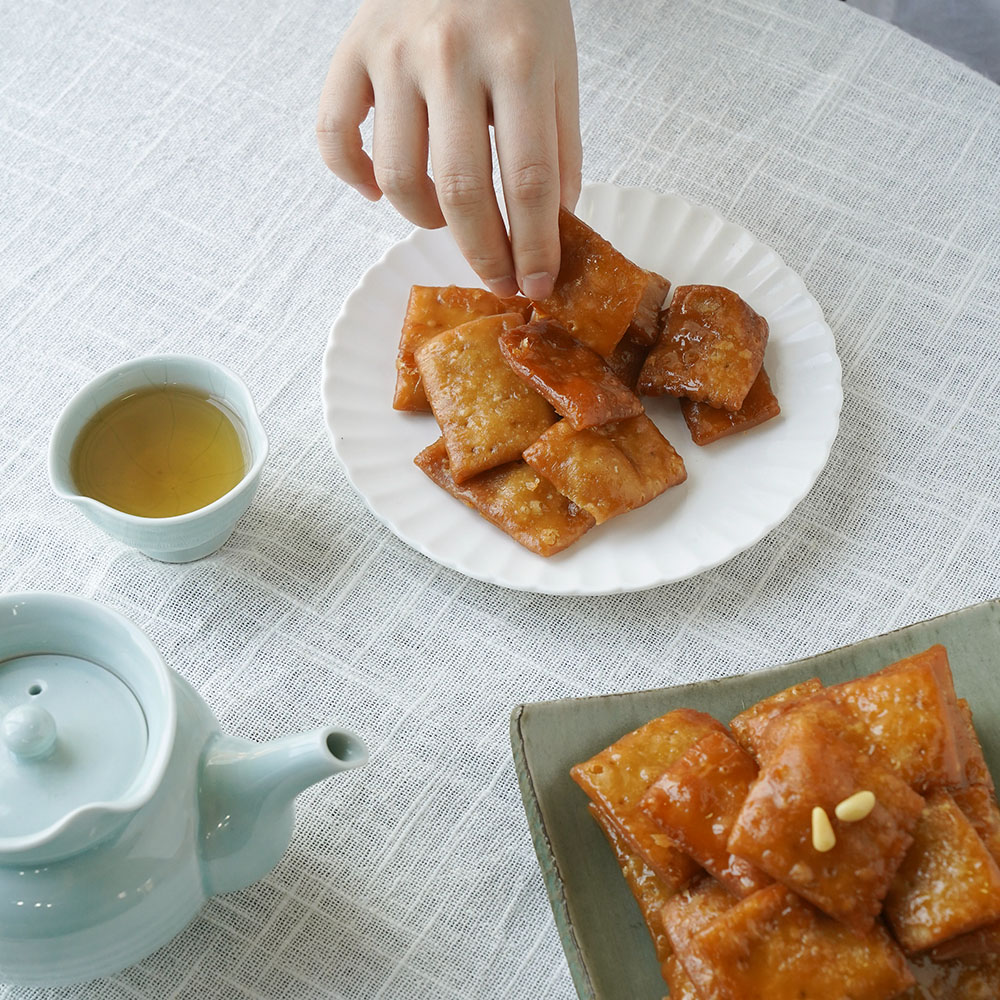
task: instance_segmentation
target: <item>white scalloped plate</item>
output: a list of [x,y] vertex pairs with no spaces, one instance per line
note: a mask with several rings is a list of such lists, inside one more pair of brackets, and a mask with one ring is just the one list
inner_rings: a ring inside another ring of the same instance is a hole
[[645,589],[693,576],[742,552],[782,521],[806,494],[825,465],[837,431],[842,399],[841,370],[832,332],[800,278],[770,249],[711,209],[693,204],[677,195],[604,184],[586,185],[576,212],[634,262],[668,276],[674,286],[698,282],[732,287],[769,321],[770,335],[765,362],[782,414],[753,430],[701,448],[692,443],[675,399],[644,399],[648,413],[686,461],[689,479],[642,508],[597,527],[564,552],[547,559],[531,553],[432,483],[412,463],[413,456],[439,436],[433,416],[397,412],[391,407],[399,333],[411,285],[480,285],[447,230],[419,230],[391,248],[348,298],[332,330],[323,362],[322,397],[331,442],[348,476],[376,516],[406,542],[435,561],[474,578],[516,589],[557,594],[604,594]]

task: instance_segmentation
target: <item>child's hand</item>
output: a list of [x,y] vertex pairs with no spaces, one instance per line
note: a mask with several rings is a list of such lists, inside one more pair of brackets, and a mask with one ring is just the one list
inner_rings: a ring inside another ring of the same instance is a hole
[[[414,224],[432,229],[447,224],[472,268],[497,295],[510,296],[519,288],[531,298],[547,297],[559,268],[558,206],[574,207],[579,192],[581,168],[576,50],[569,0],[365,0],[333,56],[320,102],[317,131],[321,154],[332,171],[374,201],[384,193],[400,213]],[[503,190],[510,224],[509,243],[493,190],[489,124],[493,124]],[[364,152],[359,127],[374,106],[373,158]],[[429,150],[434,181],[426,175]]]

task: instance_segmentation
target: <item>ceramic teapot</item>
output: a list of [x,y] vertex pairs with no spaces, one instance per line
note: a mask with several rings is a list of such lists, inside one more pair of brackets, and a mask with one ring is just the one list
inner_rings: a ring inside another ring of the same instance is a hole
[[74,983],[111,974],[140,960],[175,936],[195,916],[208,896],[244,887],[271,871],[291,841],[294,797],[312,783],[367,761],[366,746],[353,733],[329,727],[261,745],[223,735],[212,713],[194,690],[165,664],[144,634],[121,616],[90,601],[51,594],[23,594],[0,598],[0,982],[44,986]]

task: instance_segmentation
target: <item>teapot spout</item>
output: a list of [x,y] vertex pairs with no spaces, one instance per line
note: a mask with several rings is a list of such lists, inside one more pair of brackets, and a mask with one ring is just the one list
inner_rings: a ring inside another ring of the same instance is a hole
[[329,727],[283,738],[262,745],[224,736],[218,737],[207,750],[200,787],[201,848],[205,889],[209,895],[238,890],[263,877],[277,864],[291,840],[294,823],[294,798],[308,786],[335,774],[367,764],[368,751],[362,740],[351,731]]

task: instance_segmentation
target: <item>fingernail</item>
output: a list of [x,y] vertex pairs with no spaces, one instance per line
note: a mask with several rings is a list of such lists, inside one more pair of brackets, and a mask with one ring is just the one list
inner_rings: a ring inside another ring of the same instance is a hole
[[497,296],[503,298],[508,298],[517,295],[519,290],[516,282],[513,276],[508,275],[500,278],[490,279],[485,279],[486,286]]
[[369,184],[359,184],[353,185],[358,192],[371,201],[378,201],[382,196],[382,192],[377,186]]
[[554,277],[545,271],[523,276],[521,283],[521,288],[525,296],[535,301],[547,298],[552,294],[554,286]]

